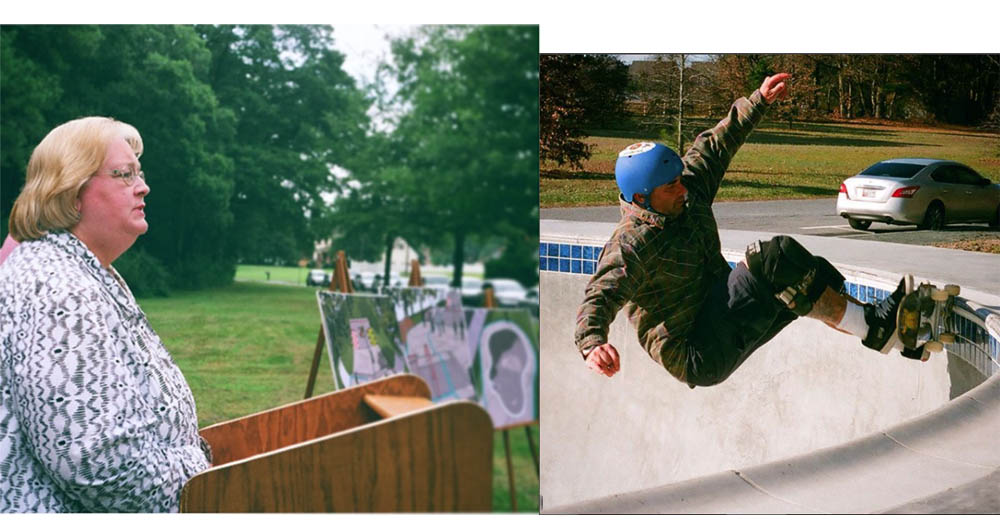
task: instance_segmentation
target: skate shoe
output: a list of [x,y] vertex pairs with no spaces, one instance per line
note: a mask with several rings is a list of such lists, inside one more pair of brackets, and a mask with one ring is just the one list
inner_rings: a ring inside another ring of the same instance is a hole
[[864,310],[865,320],[869,327],[868,333],[861,343],[867,347],[885,354],[889,352],[894,346],[903,346],[898,336],[896,323],[900,302],[907,293],[912,291],[912,281],[906,282],[913,279],[908,275],[901,279],[896,290],[887,297],[876,304],[866,304]]

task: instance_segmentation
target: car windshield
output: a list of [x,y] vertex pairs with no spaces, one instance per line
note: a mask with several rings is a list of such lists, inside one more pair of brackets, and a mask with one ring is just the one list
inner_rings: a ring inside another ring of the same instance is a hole
[[463,280],[463,287],[469,289],[477,289],[481,287],[483,282],[477,279],[470,280]]
[[926,165],[892,162],[880,162],[870,167],[859,174],[863,176],[901,178],[911,178],[924,168]]

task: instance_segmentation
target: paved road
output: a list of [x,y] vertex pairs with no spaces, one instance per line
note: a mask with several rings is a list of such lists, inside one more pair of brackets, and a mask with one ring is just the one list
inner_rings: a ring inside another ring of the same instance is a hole
[[[917,230],[916,226],[893,226],[874,222],[869,230],[861,231],[851,229],[845,219],[835,214],[836,199],[812,199],[751,202],[718,202],[712,206],[720,229],[725,229],[836,237],[920,245],[988,237],[1000,238],[1000,232],[991,230],[986,225],[954,225],[942,231]],[[559,208],[541,209],[540,219],[602,222],[618,222],[619,212],[617,205],[582,208]]]

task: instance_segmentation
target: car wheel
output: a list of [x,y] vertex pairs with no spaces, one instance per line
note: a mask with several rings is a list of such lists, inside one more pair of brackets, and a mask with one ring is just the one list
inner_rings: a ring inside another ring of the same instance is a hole
[[941,230],[945,228],[945,207],[939,202],[936,201],[928,207],[921,227],[924,229]]
[[866,230],[871,226],[872,221],[868,220],[848,219],[849,224],[851,228],[859,230]]

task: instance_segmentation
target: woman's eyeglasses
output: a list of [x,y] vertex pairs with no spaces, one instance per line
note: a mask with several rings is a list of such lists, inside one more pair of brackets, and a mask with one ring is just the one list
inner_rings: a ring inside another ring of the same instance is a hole
[[145,182],[145,176],[143,170],[136,170],[132,167],[125,169],[115,169],[111,170],[111,177],[122,179],[126,186],[132,186],[137,178],[141,179]]

